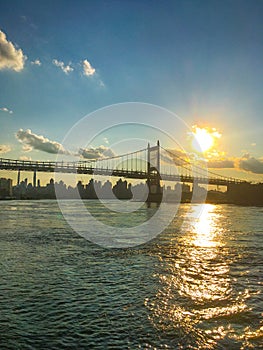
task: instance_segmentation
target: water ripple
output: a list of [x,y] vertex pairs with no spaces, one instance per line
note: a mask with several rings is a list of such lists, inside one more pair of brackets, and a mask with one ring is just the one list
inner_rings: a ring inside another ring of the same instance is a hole
[[1,244],[0,251],[1,272],[0,299],[0,349],[184,349],[261,349],[263,341],[263,297],[262,212],[257,208],[246,208],[223,205],[206,205],[201,213],[198,206],[182,205],[174,222],[158,237],[149,243],[133,249],[105,250],[81,238],[68,227],[54,201],[7,201],[0,203]]

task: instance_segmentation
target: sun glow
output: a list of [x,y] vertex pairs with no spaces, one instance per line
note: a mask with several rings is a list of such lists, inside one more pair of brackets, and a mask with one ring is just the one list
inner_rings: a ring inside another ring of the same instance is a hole
[[213,147],[215,143],[215,140],[221,137],[221,134],[214,128],[210,130],[207,128],[203,128],[197,127],[197,125],[193,126],[194,132],[192,133],[193,137],[193,141],[192,144],[194,148],[198,151],[204,152],[207,151]]

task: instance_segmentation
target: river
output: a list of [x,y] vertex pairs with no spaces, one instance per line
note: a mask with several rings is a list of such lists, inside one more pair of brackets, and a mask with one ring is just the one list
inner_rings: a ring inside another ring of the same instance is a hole
[[[182,204],[170,225],[159,235],[148,242],[134,247],[108,249],[87,240],[75,232],[65,220],[55,200],[34,201],[0,201],[0,255],[1,273],[0,296],[0,349],[184,349],[263,349],[263,222],[262,218],[263,208],[205,204]],[[94,199],[84,203],[89,209],[94,207],[105,222],[115,220]],[[133,215],[126,215],[127,222],[134,220]],[[146,216],[150,209],[145,207],[141,208]],[[70,205],[74,207],[74,201],[69,201]]]

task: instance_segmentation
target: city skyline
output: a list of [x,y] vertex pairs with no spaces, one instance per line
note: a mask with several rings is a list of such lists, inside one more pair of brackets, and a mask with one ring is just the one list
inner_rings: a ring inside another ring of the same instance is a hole
[[263,257],[262,253],[263,243],[263,126],[262,122],[263,58],[263,0],[23,0],[0,0],[0,236],[1,294],[0,345],[1,349],[197,349],[261,349],[263,332]]
[[[139,102],[161,106],[178,115],[193,131],[193,135],[200,135],[201,142],[207,136],[206,147],[212,134],[212,144],[204,153],[212,169],[227,175],[258,182],[262,181],[263,166],[262,115],[262,62],[263,51],[261,41],[263,27],[260,15],[263,6],[261,2],[233,1],[215,2],[206,1],[198,2],[168,1],[164,4],[153,1],[150,6],[148,2],[89,2],[79,1],[77,6],[73,3],[55,2],[26,2],[13,1],[0,4],[0,82],[2,89],[0,99],[0,157],[17,159],[54,160],[58,151],[66,154],[74,150],[62,149],[62,140],[70,128],[84,116],[108,105],[129,102]],[[98,138],[88,150],[77,151],[79,157],[90,156],[94,153],[96,157],[104,152],[118,154],[125,153],[121,146],[114,148],[116,129],[104,137]],[[170,131],[173,137],[179,139],[185,149],[195,153],[191,138],[185,133],[181,134],[175,129]],[[3,172],[3,176],[15,179],[16,174]]]

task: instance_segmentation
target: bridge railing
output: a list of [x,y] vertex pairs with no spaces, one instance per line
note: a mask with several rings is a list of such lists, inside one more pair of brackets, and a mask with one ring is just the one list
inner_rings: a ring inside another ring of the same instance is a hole
[[[137,179],[143,179],[147,178],[148,174],[146,169],[140,169],[133,170],[132,167],[127,169],[110,167],[110,163],[106,163],[108,159],[104,159],[89,161],[66,162],[62,161],[58,162],[46,161],[16,160],[0,158],[0,169],[9,170],[34,171],[75,173],[105,175],[110,176],[110,175]],[[195,183],[222,185],[241,183],[248,182],[230,177],[226,177],[214,173],[208,170],[208,177],[206,177],[201,174],[194,176],[193,172],[190,174],[182,174],[177,172],[173,174],[165,174],[161,173],[160,176],[161,180],[166,181],[173,181]],[[105,167],[100,163],[105,160]]]
[[54,168],[52,169],[61,168],[92,168],[91,163],[77,162],[66,162],[60,161],[62,162],[43,161],[39,161],[21,160],[14,160],[2,158],[0,158],[0,164],[2,167],[5,166],[14,166],[17,168],[21,167],[22,168],[28,167],[29,168],[35,167],[37,171],[37,168]]

